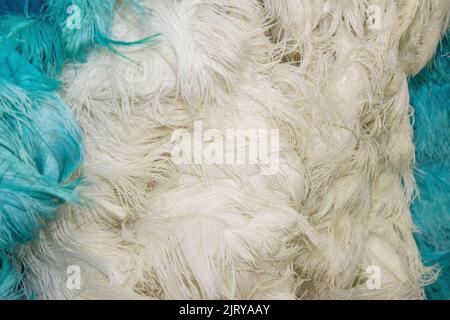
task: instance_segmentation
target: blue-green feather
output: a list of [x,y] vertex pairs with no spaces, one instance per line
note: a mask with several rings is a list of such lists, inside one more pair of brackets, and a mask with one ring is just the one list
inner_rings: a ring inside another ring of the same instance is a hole
[[3,15],[0,20],[0,41],[4,44],[8,42],[10,47],[14,47],[18,52],[40,71],[50,76],[55,77],[61,72],[65,57],[64,58],[62,47],[62,41],[57,28],[53,25],[44,20],[38,16],[30,16],[26,18],[18,15]]
[[[121,55],[115,47],[151,43],[153,37],[131,42],[114,41],[110,35],[116,0],[1,0],[0,5],[0,256],[1,261],[0,268],[0,298],[25,298],[20,282],[20,271],[14,269],[9,257],[13,257],[16,246],[32,241],[46,222],[54,218],[58,207],[67,202],[78,202],[78,197],[74,191],[80,180],[76,175],[83,158],[83,146],[80,131],[72,114],[56,93],[59,87],[58,77],[66,61],[84,61],[91,49],[103,47]],[[134,0],[124,0],[123,4],[139,8]],[[71,21],[79,25],[75,28]]]
[[50,22],[59,28],[63,44],[64,55],[69,59],[84,61],[89,50],[97,46],[107,45],[106,40],[110,33],[114,11],[115,0],[103,0],[99,1],[81,0],[46,0],[44,6],[44,19]]
[[[0,256],[13,255],[17,245],[25,244],[33,240],[39,231],[49,220],[54,219],[59,206],[67,202],[78,202],[74,189],[80,182],[75,176],[83,158],[83,145],[80,131],[71,112],[56,93],[59,82],[49,77],[36,68],[27,57],[17,51],[17,47],[8,40],[0,44]],[[0,270],[5,285],[0,286],[0,297],[24,297],[20,290],[20,283],[12,283],[21,279],[16,276],[17,271],[10,267],[10,262],[3,258]]]
[[426,288],[427,299],[450,299],[450,161],[450,47],[449,34],[444,38],[433,63],[416,76],[410,80],[409,86],[412,105],[415,111],[414,130],[414,140],[416,148],[416,163],[417,169],[416,178],[420,193],[420,197],[415,200],[411,207],[414,220],[421,231],[415,235],[424,263],[428,265],[437,265],[440,270],[439,278],[434,284]]
[[21,272],[14,268],[12,263],[10,257],[4,254],[0,254],[0,300],[22,300],[27,298],[26,294],[20,285],[22,278]]
[[27,13],[35,14],[39,13],[41,9],[43,4],[43,0],[0,0],[0,14],[9,14],[14,13],[18,14]]
[[54,217],[57,207],[65,202],[77,200],[73,192],[76,183],[68,181],[81,164],[83,153],[81,134],[73,116],[63,102],[51,89],[54,81],[42,75],[13,50],[9,53],[5,48],[0,55],[0,123],[0,250],[13,251],[15,244],[31,241],[45,221]]

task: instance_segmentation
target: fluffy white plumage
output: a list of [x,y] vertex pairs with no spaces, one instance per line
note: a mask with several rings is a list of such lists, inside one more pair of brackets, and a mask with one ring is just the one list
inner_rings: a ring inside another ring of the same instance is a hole
[[[83,171],[87,181],[82,191],[88,201],[84,207],[65,207],[60,217],[32,248],[24,248],[22,254],[29,267],[27,275],[31,288],[46,298],[267,299],[324,298],[422,298],[422,286],[434,274],[422,266],[412,234],[414,229],[408,206],[415,189],[412,171],[414,153],[406,77],[420,70],[433,55],[443,29],[447,28],[450,5],[446,0],[421,1],[225,0],[141,0],[151,12],[151,19],[140,19],[132,11],[118,11],[114,34],[122,40],[133,40],[160,32],[155,45],[122,49],[128,60],[106,51],[91,54],[87,64],[69,66],[64,73],[64,98],[73,109],[84,131],[87,147],[87,159]],[[274,176],[260,176],[258,166],[176,165],[170,160],[171,136],[175,129],[192,130],[195,120],[201,120],[208,128],[278,128],[280,132],[280,171]],[[70,291],[65,284],[68,265],[80,265],[82,272],[82,290]],[[366,285],[367,269],[371,264],[381,268],[381,289],[369,290]],[[367,8],[376,4],[382,13],[377,29],[367,25]]]

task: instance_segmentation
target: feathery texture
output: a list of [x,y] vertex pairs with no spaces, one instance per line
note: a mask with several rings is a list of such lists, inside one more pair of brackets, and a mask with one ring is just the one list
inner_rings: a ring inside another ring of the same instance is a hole
[[50,21],[60,29],[62,41],[62,46],[64,49],[64,56],[70,59],[75,59],[84,61],[87,51],[96,46],[103,45],[109,45],[108,35],[110,30],[114,11],[115,0],[89,1],[91,0],[46,0],[45,2],[43,15],[44,19]]
[[61,39],[58,33],[58,28],[37,16],[24,17],[20,15],[3,15],[0,21],[0,30],[2,30],[2,39],[3,43],[9,43],[9,46],[14,49],[23,56],[25,60],[33,65],[42,72],[50,76],[55,77],[61,72],[64,61],[64,54],[62,47]]
[[425,264],[430,265],[436,265],[440,271],[439,279],[432,285],[426,288],[427,299],[450,299],[450,190],[448,182],[450,178],[450,157],[449,153],[450,135],[450,56],[450,34],[444,38],[433,62],[421,72],[410,80],[411,104],[414,108],[414,139],[416,147],[416,161],[417,169],[416,178],[419,190],[419,196],[413,203],[411,208],[415,222],[419,228],[416,238]]
[[[82,161],[84,152],[80,130],[72,114],[57,94],[60,83],[55,78],[59,76],[64,64],[71,60],[82,61],[90,50],[96,47],[106,47],[116,53],[115,45],[125,46],[150,42],[151,37],[131,43],[116,41],[108,38],[116,1],[57,1],[47,0],[31,2],[30,1],[3,1],[0,7],[0,106],[0,198],[1,202],[0,215],[0,253],[4,252],[15,256],[17,247],[32,241],[44,225],[56,217],[58,207],[66,203],[78,203],[78,195],[74,192],[80,181],[79,167]],[[18,288],[25,288],[26,284],[12,284],[16,277],[10,263],[4,258],[0,271],[6,280],[0,296],[14,297],[13,288],[17,289],[17,295],[23,297]],[[35,292],[33,288],[26,293]],[[135,9],[134,2],[130,1]]]
[[[1,45],[0,56],[0,176],[0,252],[12,253],[17,245],[26,243],[32,240],[44,223],[54,218],[58,207],[65,202],[76,202],[76,197],[73,191],[78,182],[73,176],[80,164],[83,157],[83,151],[80,132],[73,116],[58,96],[53,92],[57,87],[57,82],[48,78],[39,72],[11,47]],[[9,263],[5,262],[2,266],[7,267]]]
[[41,10],[44,0],[2,0],[0,3],[0,14],[17,13],[17,14],[30,13],[37,14]]
[[[0,23],[1,48],[0,85],[0,130],[1,134],[0,165],[0,188],[1,208],[0,251],[12,253],[17,245],[31,241],[44,224],[55,217],[57,208],[63,203],[77,201],[73,190],[78,183],[76,172],[82,160],[83,152],[80,133],[73,116],[55,92],[58,87],[58,82],[46,77],[42,72],[54,76],[60,72],[63,62],[68,55],[62,48],[64,35],[59,35],[57,27],[64,31],[62,26],[52,24],[52,20],[65,19],[66,15],[58,11],[59,17],[52,16],[47,6],[44,17],[40,16],[42,3],[38,2],[32,4],[28,2],[8,1],[2,3],[0,14],[4,14]],[[14,297],[13,289],[19,287],[14,282],[16,278],[8,261],[4,257],[1,268],[2,276],[6,279],[0,296]],[[96,40],[92,40],[79,51],[84,50]],[[94,21],[94,25],[103,22],[101,18]],[[70,55],[76,54],[71,50]],[[82,38],[81,42],[88,41]]]
[[21,280],[21,276],[12,266],[9,259],[10,258],[1,253],[0,258],[0,300],[13,300],[24,299],[26,296],[25,292],[24,292],[18,287]]
[[[64,1],[48,0],[44,6],[59,30],[64,27],[68,2],[81,9],[81,22],[86,28],[66,30],[60,34],[63,55],[73,61],[63,69],[61,94],[73,111],[81,127],[86,145],[86,159],[80,171],[87,182],[78,189],[87,200],[85,207],[64,206],[50,228],[41,230],[39,240],[21,250],[19,256],[24,266],[24,289],[44,299],[101,299],[120,298],[147,299],[365,299],[423,299],[423,287],[434,278],[433,268],[423,266],[414,236],[415,227],[408,207],[415,190],[413,168],[414,152],[407,76],[419,72],[432,56],[447,25],[450,3],[446,0],[373,0],[363,1],[311,0],[141,0],[142,10],[152,16],[147,20],[130,7],[118,6],[114,12],[113,1],[105,1],[97,7],[85,0]],[[199,121],[204,129],[279,130],[279,165],[272,175],[260,175],[260,164],[232,165],[201,163],[178,165],[171,156],[176,129],[194,135]],[[120,50],[125,59],[111,50],[90,51],[85,49],[100,44],[107,48],[116,43],[144,43],[148,34],[161,34],[153,46],[125,46]],[[80,287],[67,287],[67,272],[73,265],[80,268]],[[380,286],[374,290],[366,283],[373,268],[379,270]],[[42,51],[51,52],[51,46],[44,45]]]
[[[58,205],[67,200],[73,200],[72,190],[76,182],[63,185],[76,171],[81,162],[83,153],[80,134],[72,116],[60,99],[47,89],[52,89],[53,81],[47,79],[25,62],[15,51],[9,52],[4,48],[0,57],[1,64],[0,75],[6,76],[3,70],[14,70],[14,78],[11,83],[0,77],[0,108],[2,116],[0,125],[2,150],[1,155],[1,168],[2,218],[0,242],[0,248],[5,249],[12,248],[15,243],[24,243],[32,239],[40,224],[39,217],[32,216],[37,212],[43,217],[52,218]],[[22,215],[30,215],[27,219]]]
[[[65,207],[60,218],[52,224],[52,232],[42,231],[41,240],[20,255],[26,263],[27,286],[45,298],[266,299],[327,298],[422,299],[424,286],[433,275],[432,270],[423,266],[413,236],[414,227],[408,207],[415,188],[413,173],[414,152],[407,81],[407,76],[423,66],[433,54],[445,25],[449,9],[448,0],[400,1],[188,0],[141,0],[144,10],[152,10],[151,19],[143,21],[125,7],[117,11],[113,35],[123,41],[132,41],[150,34],[161,34],[154,46],[123,48],[128,61],[107,51],[90,54],[85,65],[70,64],[63,73],[63,96],[75,113],[86,138],[86,160],[82,171],[89,183],[80,190],[91,201],[83,208]],[[193,133],[196,121],[202,121],[204,129],[279,129],[280,145],[279,171],[270,176],[261,176],[258,165],[250,164],[245,166],[200,164],[176,165],[169,154],[174,146],[172,135],[177,128]],[[70,265],[80,266],[81,286],[76,291],[65,287],[66,271]],[[377,291],[367,287],[368,271],[373,265],[381,271],[381,286]],[[382,13],[373,21],[366,18],[372,4]]]

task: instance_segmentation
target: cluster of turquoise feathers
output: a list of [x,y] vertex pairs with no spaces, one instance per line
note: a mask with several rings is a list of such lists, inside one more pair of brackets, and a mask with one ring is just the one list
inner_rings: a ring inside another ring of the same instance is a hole
[[[115,52],[114,46],[122,43],[110,39],[109,34],[113,17],[115,0],[90,1],[86,0],[1,0],[0,5],[0,299],[31,299],[40,293],[27,292],[23,284],[21,263],[15,256],[15,252],[37,237],[40,229],[56,216],[58,207],[65,203],[81,204],[75,190],[82,180],[78,172],[83,160],[83,146],[82,135],[75,118],[58,94],[60,83],[57,79],[65,63],[72,61],[83,62],[89,51],[99,47],[106,47]],[[411,104],[415,109],[414,126],[414,140],[416,148],[416,177],[421,195],[414,201],[411,208],[415,222],[419,230],[415,237],[425,264],[440,268],[440,278],[426,289],[427,299],[450,299],[450,188],[449,129],[450,111],[450,39],[445,37],[432,64],[410,80]],[[83,13],[81,22],[84,28],[67,28],[67,7],[71,5],[77,5]]]

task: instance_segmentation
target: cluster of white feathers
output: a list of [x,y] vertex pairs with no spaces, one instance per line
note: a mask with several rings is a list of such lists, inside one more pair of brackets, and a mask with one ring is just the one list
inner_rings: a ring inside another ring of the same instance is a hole
[[[43,299],[335,299],[423,299],[423,286],[434,279],[433,270],[423,267],[413,236],[414,228],[408,206],[416,190],[413,175],[414,155],[407,77],[421,70],[433,55],[449,20],[450,0],[141,0],[141,4],[151,13],[148,17],[124,8],[117,11],[113,37],[123,40],[135,40],[159,33],[153,44],[120,48],[122,56],[106,50],[91,54],[87,63],[69,65],[64,72],[62,95],[75,114],[84,132],[86,147],[86,161],[80,172],[86,179],[79,191],[86,201],[82,206],[64,206],[59,219],[42,232],[39,241],[20,252],[25,261],[27,285]],[[206,128],[280,129],[280,167],[276,175],[262,176],[257,165],[177,165],[171,161],[172,135],[176,129],[193,130],[194,122],[201,120]],[[81,287],[75,290],[67,286],[68,268],[74,265],[81,269]],[[369,266],[379,267],[382,285],[374,289],[367,285]],[[380,9],[377,21],[370,21],[369,7]]]

